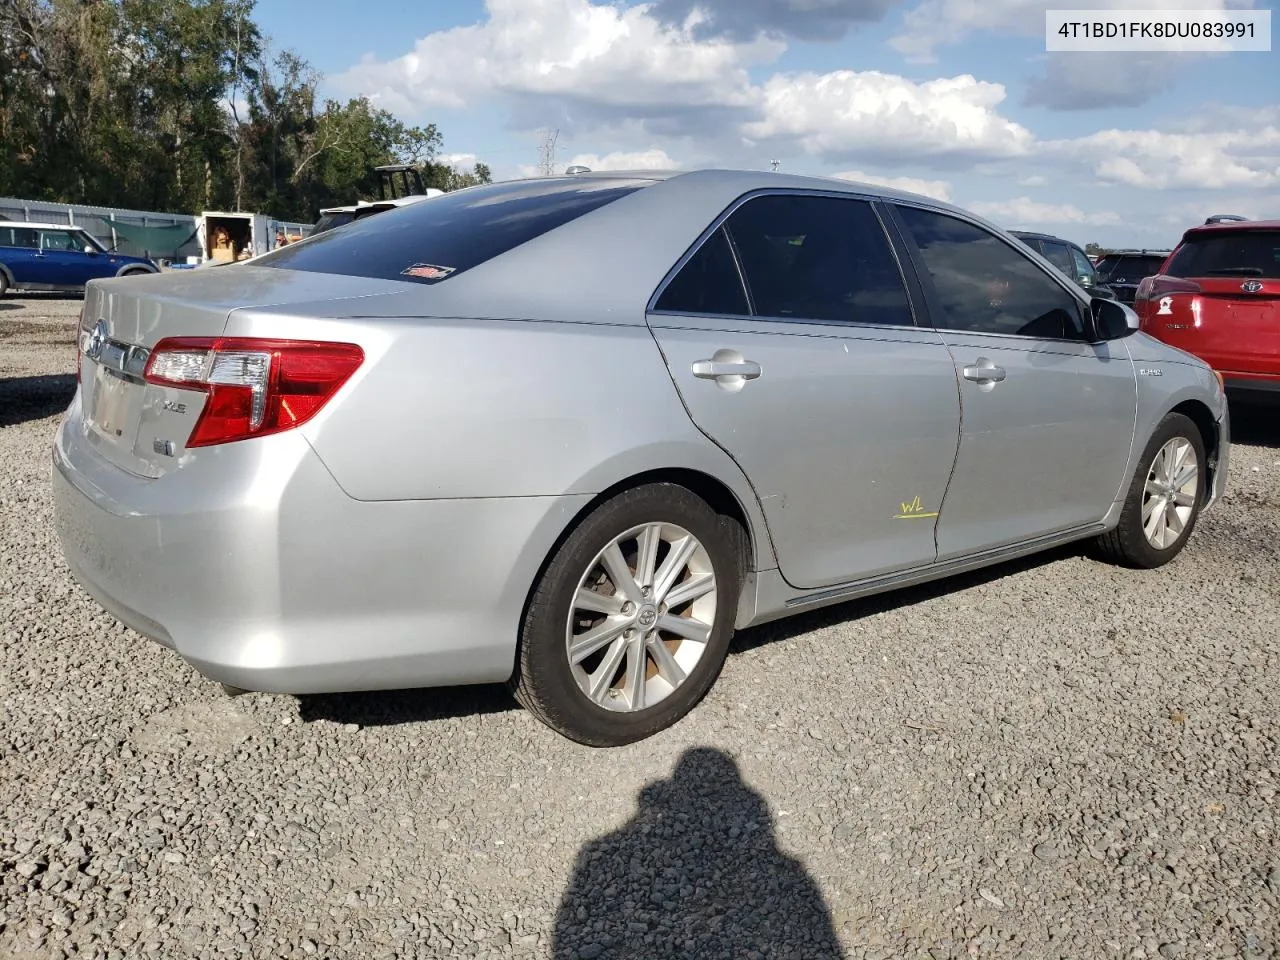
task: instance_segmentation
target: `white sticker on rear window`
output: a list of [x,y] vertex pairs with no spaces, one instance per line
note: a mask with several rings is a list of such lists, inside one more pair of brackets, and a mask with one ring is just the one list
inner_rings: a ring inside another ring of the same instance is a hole
[[454,272],[456,268],[420,263],[415,263],[401,271],[401,275],[422,279],[433,280],[442,280]]

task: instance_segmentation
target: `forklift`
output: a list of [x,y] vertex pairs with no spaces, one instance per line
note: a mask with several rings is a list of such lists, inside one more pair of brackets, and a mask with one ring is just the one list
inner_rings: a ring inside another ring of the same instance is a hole
[[321,209],[319,219],[309,235],[312,236],[386,210],[442,195],[445,191],[435,188],[425,188],[418,168],[410,164],[388,164],[375,167],[375,171],[378,175],[378,201],[360,201],[351,205]]

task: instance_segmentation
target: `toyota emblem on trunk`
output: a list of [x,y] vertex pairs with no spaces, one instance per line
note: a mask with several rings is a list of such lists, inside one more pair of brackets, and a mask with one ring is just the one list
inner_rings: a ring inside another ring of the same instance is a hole
[[88,339],[85,345],[85,355],[96,362],[101,356],[103,348],[108,338],[107,326],[104,319],[100,319],[94,328],[92,334]]
[[1258,280],[1247,280],[1241,284],[1242,291],[1248,293],[1256,293],[1262,290],[1264,284]]

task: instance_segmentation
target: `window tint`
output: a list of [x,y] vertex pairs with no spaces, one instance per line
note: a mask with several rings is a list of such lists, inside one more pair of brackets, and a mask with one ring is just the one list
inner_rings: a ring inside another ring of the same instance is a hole
[[355,219],[354,212],[342,212],[322,215],[316,223],[313,229],[313,233],[316,234],[344,225],[351,222]]
[[1084,253],[1075,247],[1069,248],[1075,267],[1075,273],[1070,275],[1078,277],[1083,282],[1091,283],[1096,282],[1096,273],[1092,264]]
[[564,179],[507,182],[470,188],[422,201],[349,223],[341,229],[327,231],[298,244],[285,246],[260,257],[254,262],[263,266],[344,275],[432,283],[470,269],[647,185],[652,181],[568,178]]
[[1074,264],[1069,249],[1065,244],[1048,241],[1043,241],[1043,251],[1046,259],[1070,278],[1076,275]]
[[749,310],[741,279],[724,229],[720,228],[708,238],[665,289],[655,305],[656,310],[684,313],[706,313],[728,315],[748,315]]
[[934,319],[937,326],[950,329],[1064,339],[1081,339],[1084,335],[1080,303],[1027,258],[989,232],[955,218],[915,208],[901,207],[900,212],[908,231],[919,248],[926,271],[931,277],[941,315]]
[[909,326],[914,323],[901,274],[879,220],[868,202],[827,197],[774,195],[750,199],[731,216],[725,225],[738,253],[755,314],[762,317]]
[[1234,232],[1213,232],[1189,238],[1172,257],[1167,274],[1183,278],[1222,276],[1254,277],[1280,280],[1280,231],[1253,230]]
[[33,229],[16,227],[5,227],[0,229],[0,245],[32,249],[36,248],[38,244],[37,232]]
[[46,250],[65,251],[82,251],[86,243],[77,234],[66,231],[41,231],[40,238],[41,247]]
[[1129,282],[1136,283],[1147,276],[1157,274],[1165,258],[1156,256],[1111,255],[1100,260],[1099,271],[1100,275],[1105,275],[1107,280],[1117,282]]

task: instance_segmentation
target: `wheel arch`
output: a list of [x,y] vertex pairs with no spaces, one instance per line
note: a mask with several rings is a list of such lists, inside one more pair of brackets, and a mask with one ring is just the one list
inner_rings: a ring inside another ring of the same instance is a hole
[[1200,434],[1206,453],[1206,470],[1208,474],[1203,488],[1207,497],[1209,490],[1214,489],[1219,462],[1219,445],[1220,439],[1216,420],[1212,412],[1206,404],[1196,399],[1186,399],[1172,407],[1168,412],[1187,416],[1195,425]]
[[[669,483],[683,487],[698,496],[735,528],[734,538],[739,560],[739,568],[744,584],[739,601],[739,620],[744,609],[754,610],[754,592],[747,588],[750,579],[763,563],[770,568],[774,565],[772,545],[761,514],[742,502],[741,495],[722,479],[700,469],[680,466],[652,468],[631,474],[618,480],[596,493],[565,522],[540,561],[526,588],[520,612],[520,624],[524,623],[531,602],[543,575],[567,539],[591,513],[604,503],[626,491],[650,484]],[[515,656],[519,656],[517,641]]]
[[115,277],[124,277],[147,274],[154,274],[160,272],[143,264],[131,263],[120,268]]

